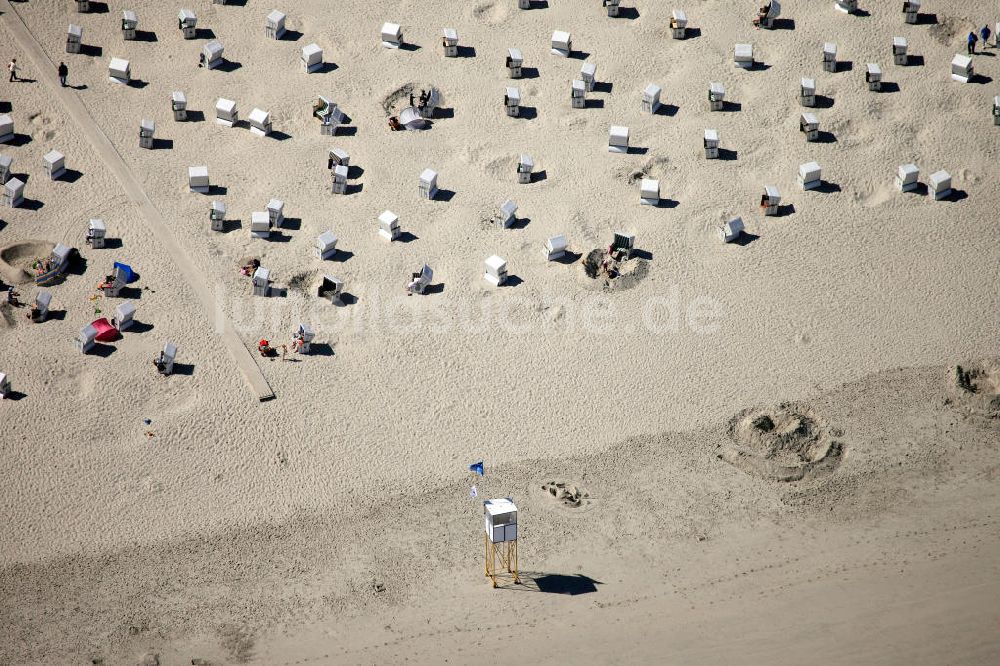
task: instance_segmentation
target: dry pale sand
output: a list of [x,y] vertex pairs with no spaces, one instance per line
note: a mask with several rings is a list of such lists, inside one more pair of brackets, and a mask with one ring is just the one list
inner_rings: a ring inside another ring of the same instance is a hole
[[[518,11],[515,2],[296,2],[286,7],[290,36],[276,43],[262,36],[269,5],[192,3],[201,27],[226,44],[227,71],[198,69],[199,40],[183,41],[176,27],[176,5],[111,2],[106,13],[76,15],[67,1],[0,3],[0,58],[17,57],[26,83],[0,83],[0,113],[11,113],[19,139],[0,148],[28,178],[28,205],[0,214],[0,246],[14,254],[60,241],[80,248],[85,263],[52,290],[56,317],[38,326],[6,307],[0,320],[0,371],[10,375],[18,400],[0,402],[0,663],[23,664],[247,663],[306,664],[574,659],[586,663],[986,663],[1000,660],[1000,525],[997,336],[997,134],[989,113],[996,85],[952,83],[948,64],[974,26],[995,21],[989,2],[924,2],[937,23],[906,26],[895,3],[866,3],[870,16],[844,16],[828,2],[784,2],[785,29],[757,32],[749,24],[752,2],[685,2],[699,36],[669,40],[670,3],[631,3],[632,18],[607,19],[596,0]],[[482,576],[481,505],[467,494],[477,481],[481,497],[513,495],[520,508],[523,587],[493,591]],[[95,355],[73,349],[75,331],[117,304],[89,296],[116,259],[135,266],[139,328]],[[546,263],[541,243],[562,232],[578,254],[606,244],[615,228],[633,232],[643,252],[629,282],[605,290],[573,264]],[[218,331],[235,330],[250,349],[260,337],[284,343],[300,320],[315,325],[320,354],[254,365],[278,398],[259,403]],[[428,132],[389,133],[382,102],[406,85],[439,87],[447,110]],[[571,110],[568,90],[583,60],[551,57],[547,39],[561,28],[598,68],[592,109]],[[897,164],[949,170],[960,195],[943,203],[893,190]],[[218,96],[271,111],[277,135],[264,139],[212,122]],[[799,77],[816,77],[827,141],[808,145],[797,130]],[[504,53],[521,48],[533,75],[518,82],[532,118],[503,115]],[[284,200],[291,225],[273,242],[249,239],[249,217],[273,196]],[[308,109],[318,93],[333,97],[350,117],[351,135],[322,137]],[[254,300],[236,268],[250,256],[260,257],[288,296]],[[338,145],[351,153],[353,194],[330,195],[325,151]],[[305,294],[321,272],[343,277],[354,302],[341,309]],[[482,279],[482,261],[494,252],[507,258],[517,286],[493,290]],[[738,214],[757,238],[743,247],[719,244],[713,227]],[[434,267],[437,294],[407,298],[401,284],[424,261]],[[764,219],[755,206],[765,183],[779,186],[793,214]],[[120,247],[93,251],[82,242],[87,218],[103,217]],[[377,238],[375,217],[386,208],[399,214],[408,242],[389,245]],[[481,221],[506,197],[516,200],[523,223],[502,232]],[[167,339],[178,342],[181,373],[160,378],[148,364]],[[213,197],[188,193],[185,169],[204,163],[219,189]],[[397,21],[416,50],[384,50],[376,35],[383,21]],[[824,168],[825,192],[797,190],[797,166],[814,159]],[[221,235],[208,230],[208,205],[222,199],[241,226]],[[326,49],[327,70],[307,76],[298,65],[299,49],[312,41]],[[338,260],[322,263],[311,254],[314,236],[328,228],[341,238]],[[613,156],[604,149],[610,124],[630,126],[634,154]],[[660,178],[666,208],[639,206],[639,173]],[[107,82],[108,58],[127,57],[140,84],[126,88]],[[443,59],[438,41],[442,26],[456,27],[471,57]],[[700,148],[703,129],[717,128],[732,160],[705,161]],[[40,159],[52,148],[65,152],[70,179],[46,181]],[[123,8],[137,10],[147,41],[122,42],[118,21]],[[564,507],[541,489],[551,481],[586,491],[581,507]],[[641,115],[640,92],[650,81],[662,85],[666,114]],[[205,120],[174,123],[168,97],[179,88]],[[530,152],[545,179],[517,186],[513,169],[519,152]],[[433,167],[447,196],[432,202],[418,198],[417,174]],[[733,44],[746,40],[766,67],[748,73],[732,66]],[[708,82],[722,81],[738,111],[708,113]],[[879,62],[896,92],[869,93],[863,76],[866,62]],[[835,41],[848,68],[825,74],[818,65],[824,41]],[[905,36],[920,65],[892,66],[891,37]],[[84,55],[62,52],[69,22],[84,26]],[[158,149],[138,148],[138,122],[156,120]],[[993,53],[974,60],[983,82],[1000,76]],[[68,63],[73,91],[56,88],[53,64]],[[484,458],[488,475],[477,480],[465,468]]]

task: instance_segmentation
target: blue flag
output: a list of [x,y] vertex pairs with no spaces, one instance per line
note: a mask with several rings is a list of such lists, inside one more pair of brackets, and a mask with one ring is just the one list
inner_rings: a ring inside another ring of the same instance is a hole
[[480,476],[484,475],[484,461],[480,461],[469,465],[469,470],[475,473]]

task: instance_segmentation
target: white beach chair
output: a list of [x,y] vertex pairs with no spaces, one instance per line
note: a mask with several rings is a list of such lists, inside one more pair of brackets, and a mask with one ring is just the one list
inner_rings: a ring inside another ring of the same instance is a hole
[[506,260],[496,255],[492,255],[484,261],[485,268],[484,279],[494,286],[499,287],[506,281],[508,276]]

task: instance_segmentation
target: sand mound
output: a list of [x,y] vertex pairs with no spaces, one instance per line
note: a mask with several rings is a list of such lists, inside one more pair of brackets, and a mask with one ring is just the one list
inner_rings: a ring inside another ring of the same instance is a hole
[[295,274],[288,280],[288,289],[306,296],[311,296],[312,286],[319,272],[314,270]]
[[967,366],[956,365],[948,371],[948,388],[949,396],[946,402],[975,413],[992,418],[1000,418],[1000,360],[975,362]]
[[617,167],[614,171],[615,177],[631,185],[637,185],[642,179],[647,178],[660,179],[664,177],[666,169],[670,162],[668,157],[661,156],[647,159],[643,164],[636,168],[628,165],[624,165]]
[[541,485],[541,489],[551,498],[563,506],[571,508],[579,508],[588,502],[589,493],[578,486],[567,482],[553,481],[549,481]]
[[587,254],[581,264],[583,273],[588,279],[588,283],[594,284],[607,291],[616,291],[632,289],[648,276],[649,268],[648,261],[641,259],[634,258],[619,262],[610,260],[611,271],[606,271],[602,267],[609,258],[608,250],[597,248]]
[[937,23],[930,26],[928,31],[931,36],[941,44],[945,45],[953,43],[957,35],[964,34],[964,22],[957,18],[939,15]]
[[489,25],[494,25],[502,22],[507,18],[509,13],[508,2],[498,2],[494,0],[475,4],[471,10],[471,16],[475,19],[483,22]]
[[13,308],[5,302],[0,304],[0,330],[10,329],[16,327],[16,317]]
[[541,505],[553,507],[560,510],[568,510],[575,513],[586,511],[594,507],[595,499],[586,488],[575,482],[564,480],[555,480],[549,479],[542,482],[538,482],[532,487],[536,489],[533,494]]
[[834,439],[834,434],[809,406],[797,403],[783,403],[771,408],[752,408],[741,411],[729,422],[728,433],[734,444],[717,456],[749,474],[765,479],[785,482],[796,481],[819,473],[832,471],[839,464],[843,448],[842,444]]
[[50,242],[35,240],[7,245],[0,249],[0,277],[9,284],[23,284],[32,282],[34,273],[31,269],[33,260],[47,258],[56,244]]

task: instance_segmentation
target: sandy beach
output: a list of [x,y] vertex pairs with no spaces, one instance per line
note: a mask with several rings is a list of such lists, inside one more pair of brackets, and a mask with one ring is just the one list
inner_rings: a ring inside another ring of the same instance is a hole
[[[599,2],[549,1],[523,12],[515,0],[399,2],[192,3],[200,33],[183,40],[174,8],[143,0],[91,4],[96,11],[78,15],[70,1],[0,2],[0,58],[16,57],[22,82],[0,82],[0,111],[14,120],[16,139],[0,147],[26,188],[22,206],[0,209],[0,280],[31,302],[38,290],[21,268],[62,242],[81,254],[52,292],[49,320],[33,325],[22,308],[0,306],[0,365],[14,391],[0,406],[0,664],[195,664],[458,663],[570,659],[584,663],[979,664],[1000,660],[1000,451],[997,270],[998,131],[990,114],[1000,68],[994,47],[974,56],[975,81],[951,81],[949,64],[970,31],[997,22],[989,2],[924,2],[920,23],[908,26],[895,3],[861,3],[865,15],[845,15],[826,2],[785,1],[778,30],[755,30],[753,2],[687,2],[688,39],[670,39],[671,4],[622,1],[622,18],[608,18]],[[483,574],[483,498],[510,496],[518,503],[522,584],[493,589]],[[443,98],[430,130],[391,132],[386,122],[408,95],[433,86]],[[85,355],[73,345],[79,329],[133,301],[138,326]],[[634,234],[637,251],[615,279],[587,276],[582,260],[618,232]],[[955,192],[944,201],[894,188],[898,165],[949,171]],[[218,97],[270,112],[274,131],[264,138],[214,122]],[[284,201],[286,222],[268,241],[249,236],[250,218],[273,198]],[[316,329],[313,353],[263,358],[256,343],[289,344],[299,322]],[[338,136],[322,136],[311,109],[319,94],[334,100],[348,117]],[[97,297],[95,287],[119,260],[139,274],[121,298]],[[570,86],[584,62],[597,63],[596,82],[585,109],[570,108]],[[239,268],[255,257],[272,272],[272,298],[255,297]],[[329,149],[350,153],[349,194],[330,193]],[[511,278],[499,289],[483,280],[483,261],[493,254],[506,258]],[[149,363],[169,340],[179,347],[176,372],[162,377]],[[321,275],[344,280],[342,308],[314,296]],[[820,163],[825,186],[804,192],[795,181],[800,163]],[[208,195],[188,192],[188,166],[207,165],[214,188]],[[403,285],[426,262],[434,271],[430,293],[408,296]],[[758,205],[765,184],[780,188],[784,215],[765,218]],[[199,68],[198,53],[213,38],[225,44],[224,67]],[[398,214],[403,238],[388,244],[376,233],[384,209]],[[740,243],[720,243],[715,227],[739,215],[747,227]],[[284,39],[265,39],[264,18],[275,7],[288,14]],[[134,81],[128,87],[107,81],[110,58],[128,58]],[[326,67],[307,75],[298,58],[311,42],[323,47]],[[66,156],[67,176],[49,181],[41,157],[55,148]],[[109,246],[93,250],[84,238],[91,217],[107,222]],[[410,49],[383,48],[378,27],[398,22]],[[514,228],[500,229],[489,218],[507,198],[519,206]],[[548,262],[542,244],[559,233],[569,240],[568,260]],[[733,65],[733,45],[752,42],[758,66],[749,72]],[[823,140],[807,143],[798,128],[803,110],[820,118]],[[338,235],[338,255],[322,262],[312,248],[326,229]],[[630,154],[607,152],[611,125],[630,128]],[[524,52],[525,78],[509,80],[503,59],[511,46]],[[439,197],[421,199],[417,179],[426,167],[438,172]],[[640,205],[640,179],[660,179],[661,206]],[[726,85],[728,110],[710,113],[706,93],[714,80]],[[652,82],[663,87],[659,114],[641,112],[642,91]],[[441,28],[458,30],[462,57],[442,57]],[[800,77],[816,79],[818,108],[799,106]],[[504,87],[520,87],[523,117],[504,115]],[[188,96],[189,121],[174,122],[169,100],[176,89]],[[549,53],[554,30],[572,33],[571,58]],[[123,9],[137,12],[141,39],[122,40]],[[704,159],[705,129],[721,134],[722,160]],[[65,53],[66,25],[83,26],[82,53]],[[228,206],[226,232],[209,229],[211,201]],[[838,43],[839,71],[821,69],[823,43]],[[893,65],[892,37],[908,39],[910,64]],[[533,183],[516,183],[521,152],[536,162]],[[869,92],[865,64],[880,63],[886,87]],[[156,122],[154,149],[139,148],[142,119]],[[69,88],[57,85],[58,62],[69,66]],[[483,459],[484,477],[467,469]]]

